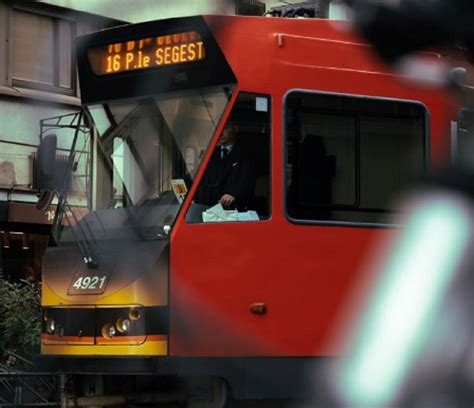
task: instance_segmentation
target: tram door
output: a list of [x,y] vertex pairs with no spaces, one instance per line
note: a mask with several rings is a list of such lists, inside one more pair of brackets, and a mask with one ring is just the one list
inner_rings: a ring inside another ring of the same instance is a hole
[[[265,261],[271,258],[270,247],[261,244],[268,241],[270,232],[268,222],[271,216],[270,197],[270,145],[271,133],[270,124],[271,98],[267,95],[240,93],[209,162],[184,222],[178,226],[174,235],[179,238],[171,242],[172,262],[170,279],[171,329],[170,355],[214,355],[261,354],[254,336],[261,331],[261,323],[255,319],[255,314],[264,313],[265,306],[260,304],[265,287],[268,277],[254,272]],[[237,320],[241,327],[233,325]]]

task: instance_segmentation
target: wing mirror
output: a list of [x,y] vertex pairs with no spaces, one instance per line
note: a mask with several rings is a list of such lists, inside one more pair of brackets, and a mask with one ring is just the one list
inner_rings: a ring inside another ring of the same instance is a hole
[[56,161],[57,139],[57,135],[46,135],[41,141],[37,150],[37,164],[38,188],[40,191],[39,199],[36,206],[39,210],[46,211],[49,207],[54,197],[55,190],[58,188],[56,180],[59,178],[56,175]]

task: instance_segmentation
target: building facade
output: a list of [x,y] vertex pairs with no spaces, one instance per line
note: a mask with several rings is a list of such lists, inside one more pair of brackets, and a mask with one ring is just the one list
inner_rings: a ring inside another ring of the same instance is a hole
[[[72,10],[34,2],[0,0],[0,272],[6,279],[17,280],[24,279],[39,280],[41,259],[48,242],[51,223],[54,216],[54,210],[42,212],[35,208],[38,192],[35,178],[35,154],[40,138],[40,120],[70,114],[78,110],[80,102],[74,52],[74,37],[124,22]],[[70,141],[67,137],[59,137],[58,142],[59,151],[67,148]]]

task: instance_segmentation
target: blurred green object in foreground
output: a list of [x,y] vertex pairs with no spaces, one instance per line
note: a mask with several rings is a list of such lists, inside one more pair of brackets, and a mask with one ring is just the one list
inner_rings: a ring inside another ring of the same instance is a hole
[[365,312],[360,320],[350,356],[343,364],[340,381],[345,399],[354,406],[375,407],[385,406],[396,395],[404,379],[423,348],[430,340],[430,332],[436,319],[449,285],[459,266],[470,237],[471,220],[468,210],[463,203],[450,196],[438,194],[426,197],[413,208],[409,214],[405,229],[386,263],[379,282]]

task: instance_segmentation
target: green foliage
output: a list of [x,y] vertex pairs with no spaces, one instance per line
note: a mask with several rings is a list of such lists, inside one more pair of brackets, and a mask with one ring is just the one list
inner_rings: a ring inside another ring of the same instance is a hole
[[9,351],[24,356],[31,356],[39,352],[41,324],[40,315],[40,295],[39,291],[34,284],[25,281],[21,283],[12,283],[4,280],[0,280],[0,359],[4,360]]

